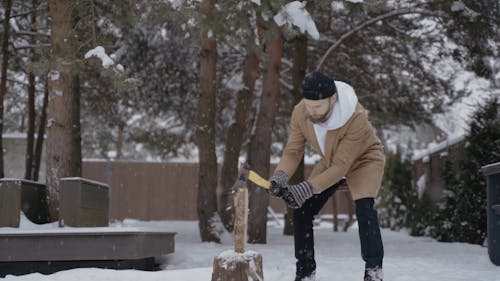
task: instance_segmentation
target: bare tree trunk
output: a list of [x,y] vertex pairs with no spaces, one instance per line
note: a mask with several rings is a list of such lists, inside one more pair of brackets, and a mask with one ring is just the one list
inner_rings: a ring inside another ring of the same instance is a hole
[[25,116],[23,115],[22,114],[21,119],[20,125],[18,131],[20,132],[24,132],[25,130]]
[[123,141],[124,128],[125,124],[124,123],[120,123],[118,126],[118,134],[116,144],[116,159],[121,159],[122,155],[123,144],[124,140]]
[[77,38],[72,28],[75,24],[75,20],[72,14],[74,2],[70,0],[50,0],[49,5],[51,20],[51,47],[52,55],[50,60],[49,85],[48,122],[47,127],[46,163],[46,176],[49,199],[49,209],[51,220],[57,220],[59,209],[59,200],[60,178],[72,176],[81,176],[81,152],[79,111],[80,111],[79,79],[75,72]]
[[[30,180],[32,179],[33,171],[33,155],[34,141],[35,121],[36,117],[35,108],[35,95],[36,89],[35,80],[35,76],[32,69],[30,69],[28,75],[28,121],[27,142],[26,153],[25,174],[24,178]],[[34,12],[31,15],[31,26],[30,31],[34,34],[36,31],[36,13]],[[35,63],[35,49],[31,49],[31,64]],[[30,39],[30,44],[34,46],[36,43],[36,38],[33,34]],[[32,7],[34,11],[37,5],[37,0],[32,0]]]
[[226,229],[231,232],[234,226],[234,208],[233,195],[234,191],[232,188],[238,176],[238,161],[243,139],[243,136],[246,129],[248,116],[251,106],[251,98],[254,90],[255,82],[258,77],[259,60],[257,54],[253,51],[249,50],[244,60],[243,77],[244,89],[239,90],[237,94],[237,104],[234,115],[234,123],[229,127],[226,141],[224,157],[222,168],[221,179],[222,192],[220,200],[219,212],[222,221]]
[[301,35],[296,37],[294,41],[293,60],[294,60],[292,70],[292,77],[293,89],[292,91],[294,99],[294,105],[301,101],[302,97],[301,88],[302,82],[306,74],[307,68],[307,52],[308,40],[306,35]]
[[37,139],[35,147],[32,176],[32,180],[38,181],[39,177],[39,173],[41,161],[45,131],[45,127],[47,122],[47,112],[49,92],[48,87],[48,79],[45,83],[45,87],[44,94],[43,103],[41,111],[38,130],[37,135]]
[[[199,163],[198,192],[197,204],[200,236],[202,241],[220,242],[220,238],[215,229],[215,223],[218,221],[216,189],[217,185],[217,162],[215,150],[215,125],[216,103],[216,74],[217,48],[216,40],[206,21],[202,26],[201,37],[201,43],[202,47],[200,57],[200,93],[197,118],[198,126],[197,139],[198,137]],[[215,0],[203,0],[201,4],[201,11],[207,21],[211,19]]]
[[28,75],[28,121],[27,142],[26,151],[25,174],[24,178],[30,180],[32,176],[33,153],[34,137],[35,117],[36,119],[35,110],[35,76],[31,71]]
[[3,149],[3,131],[4,109],[4,99],[6,94],[7,88],[7,74],[9,57],[8,44],[9,46],[10,28],[10,18],[12,6],[12,0],[6,0],[4,8],[5,9],[4,30],[2,45],[2,66],[1,70],[0,91],[0,178],[4,177],[4,172]]
[[[263,86],[262,93],[260,99],[259,108],[250,141],[249,154],[248,160],[250,167],[264,177],[269,177],[271,147],[272,141],[272,131],[274,124],[277,107],[277,99],[280,93],[280,69],[283,43],[282,38],[282,30],[273,22],[268,22],[267,27],[264,46],[266,46],[265,53],[264,67]],[[269,203],[269,195],[262,189],[253,184],[249,184],[250,195],[249,208],[250,209],[249,232],[249,243],[266,243],[267,235],[266,229],[267,221],[267,210]]]
[[[294,107],[302,98],[301,89],[301,85],[306,73],[307,65],[307,52],[308,40],[306,35],[301,35],[296,37],[294,41],[294,46],[293,55],[294,63],[292,69],[292,77],[293,89],[292,91],[294,100],[293,105]],[[285,220],[284,235],[293,235],[293,209],[287,208],[285,216]],[[300,182],[304,180],[304,162],[303,158],[295,173],[290,180],[290,183],[295,184]]]
[[71,143],[72,161],[71,165],[74,166],[71,168],[69,176],[81,176],[82,170],[82,159],[81,136],[81,126],[80,117],[81,99],[80,82],[80,78],[78,75],[74,75],[73,78],[73,90],[72,88],[73,97],[71,101],[72,102],[71,121],[72,126],[71,135]]

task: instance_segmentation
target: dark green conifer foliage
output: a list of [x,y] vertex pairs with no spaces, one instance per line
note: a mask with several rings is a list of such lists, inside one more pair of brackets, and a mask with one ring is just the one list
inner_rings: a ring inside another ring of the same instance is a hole
[[454,164],[448,162],[444,174],[446,185],[445,196],[440,205],[439,211],[436,216],[436,235],[439,240],[444,241],[466,242],[477,244],[482,244],[486,236],[486,183],[485,178],[480,170],[482,166],[500,161],[500,116],[499,112],[500,106],[498,98],[493,98],[484,105],[480,107],[474,115],[470,125],[470,132],[467,138],[463,159]]
[[384,180],[382,186],[379,203],[379,210],[380,226],[398,230],[406,225],[407,216],[409,211],[408,207],[413,193],[412,184],[412,163],[408,156],[403,157],[400,149],[398,149],[396,153],[387,155]]

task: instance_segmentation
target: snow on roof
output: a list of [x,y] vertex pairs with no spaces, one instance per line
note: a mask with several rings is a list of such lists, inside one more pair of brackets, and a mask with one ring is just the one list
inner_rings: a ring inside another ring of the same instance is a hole
[[444,149],[448,147],[456,144],[460,142],[465,139],[465,135],[460,135],[458,136],[450,137],[444,141],[439,143],[433,142],[429,143],[429,144],[426,149],[416,150],[414,152],[413,161],[416,161]]
[[[9,133],[3,133],[2,136],[3,139],[26,139],[27,135],[26,133],[22,132],[13,132]],[[35,132],[34,137],[37,138],[37,134]]]
[[21,139],[19,138],[25,139],[26,137],[26,133],[15,132],[13,133],[6,133],[2,134],[2,138],[7,139],[5,138],[14,139]]

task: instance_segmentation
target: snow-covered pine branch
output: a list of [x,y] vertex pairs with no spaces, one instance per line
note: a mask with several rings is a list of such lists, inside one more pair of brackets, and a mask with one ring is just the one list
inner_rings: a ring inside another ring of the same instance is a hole
[[[111,57],[106,54],[105,50],[102,46],[98,46],[93,49],[85,53],[84,58],[88,59],[92,57],[96,57],[101,60],[102,64],[102,66],[106,69],[110,67],[111,66],[115,65],[115,63],[111,58]],[[120,64],[116,64],[116,69],[121,72],[125,71],[124,70],[123,66]]]
[[345,33],[331,46],[328,49],[319,61],[315,70],[319,70],[331,52],[332,52],[342,44],[346,40],[351,36],[360,31],[372,25],[377,23],[379,21],[387,19],[404,15],[413,14],[419,14],[440,17],[444,18],[449,16],[439,11],[432,11],[420,8],[411,7],[407,8],[404,8],[391,11],[376,17],[363,22],[359,24],[351,30]]

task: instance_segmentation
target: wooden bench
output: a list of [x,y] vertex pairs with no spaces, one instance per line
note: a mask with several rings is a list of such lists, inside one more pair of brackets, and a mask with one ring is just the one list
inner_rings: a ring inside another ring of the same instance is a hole
[[67,178],[61,178],[59,226],[88,227],[99,227],[108,226],[109,222],[109,187],[107,184],[78,177],[71,177]]
[[[46,198],[45,186],[32,183],[27,187],[26,181],[14,179],[0,181],[0,222],[12,228],[0,229],[0,278],[8,274],[16,275],[37,272],[47,274],[66,269],[85,267],[92,267],[118,269],[156,270],[155,257],[174,252],[174,237],[176,233],[145,228],[126,228],[108,227],[109,215],[109,186],[103,183],[97,182],[82,178],[62,178],[60,193],[59,228],[55,228],[39,230],[35,229],[19,229],[19,217],[21,209],[36,218],[36,212],[32,210],[33,204],[27,204],[30,208],[24,209],[23,197],[27,203],[41,197]],[[44,190],[43,196],[37,192]],[[48,209],[45,204],[43,208]]]
[[19,227],[20,219],[20,212],[22,211],[31,222],[39,224],[47,223],[49,221],[47,195],[46,185],[36,182],[22,179],[10,178],[2,178],[0,181],[0,227]]

